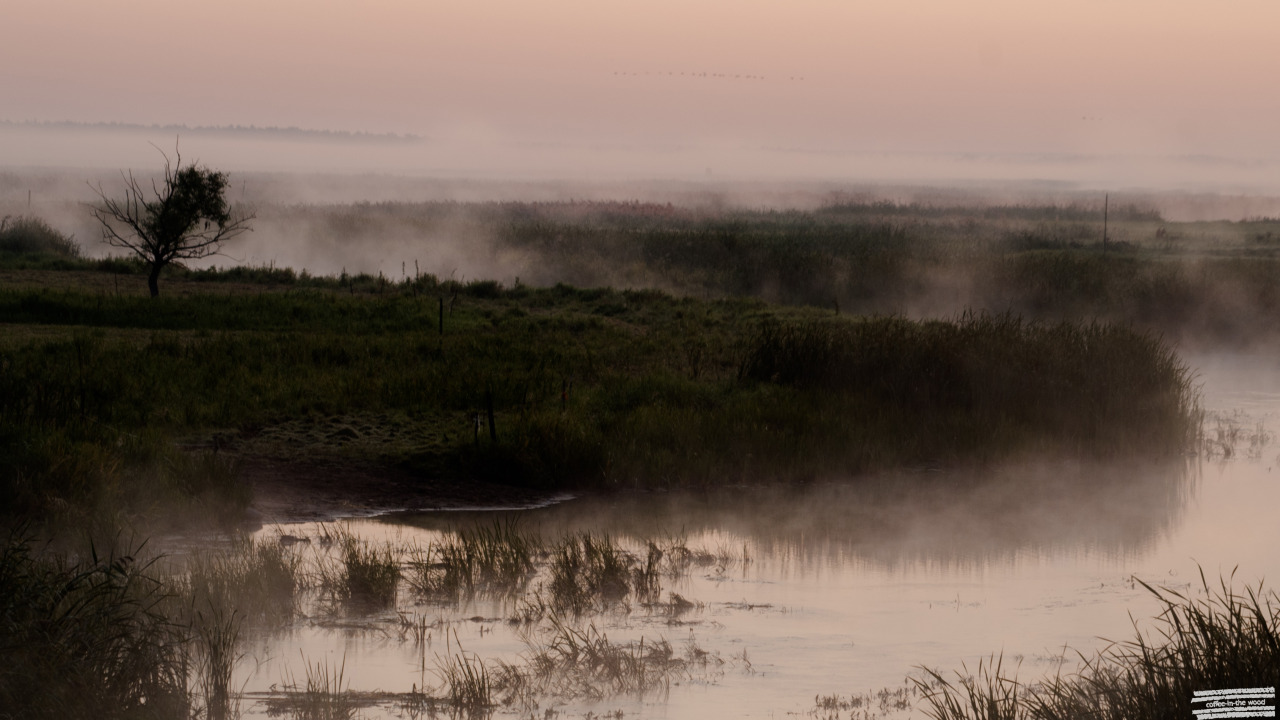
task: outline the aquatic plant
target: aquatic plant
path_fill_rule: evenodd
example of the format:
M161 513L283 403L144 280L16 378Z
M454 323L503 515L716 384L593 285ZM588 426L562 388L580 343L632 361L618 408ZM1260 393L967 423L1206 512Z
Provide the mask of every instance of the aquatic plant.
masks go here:
M622 600L631 592L637 569L635 559L623 549L608 535L596 535L589 532L565 537L553 551L548 587L551 605L558 610L577 616L596 608L605 607Z
M946 456L958 453L956 441L990 449L1032 446L1044 450L1077 448L1095 454L1147 453L1168 454L1183 451L1199 425L1200 411L1190 369L1158 338L1111 325L1067 323L1040 325L1012 315L965 314L952 322L913 322L898 318L875 318L849 323L829 321L795 325L763 324L746 352L741 371L742 377L841 396L854 406L887 408L909 423L897 430L912 439L915 450Z
M446 654L442 657L437 655L436 664L436 673L444 686L449 703L453 708L472 714L480 713L494 707L493 695L495 684L484 661L476 654L467 652L463 649L454 631L450 640L450 633L446 633Z
M323 661L309 662L304 655L303 660L306 668L305 682L300 684L291 673L283 680L284 696L268 699L269 713L275 715L287 714L295 720L354 720L361 703L349 690L345 678L345 655L340 663L331 664Z
M534 538L521 532L514 518L496 521L490 525L463 529L436 543L410 549L408 582L414 590L424 595L455 601L478 592L494 595L509 595L519 590L529 579L534 569L534 558L540 543Z
M207 720L225 720L236 716L235 709L238 705L231 686L234 668L240 657L237 650L241 626L241 619L234 610L229 611L222 607L216 606L204 611L196 611L191 623L194 636L197 684L203 704L203 717Z
M1113 643L1094 657L1081 656L1082 668L1068 675L1058 675L1035 684L1019 680L1016 671L1006 674L999 660L981 665L974 676L962 670L954 683L937 670L924 669L925 676L915 681L930 706L925 711L936 720L1003 718L1053 720L1087 717L1109 720L1141 720L1192 716L1192 698L1196 691L1230 688L1273 687L1280 674L1280 597L1260 584L1235 591L1232 578L1222 578L1215 589L1201 572L1202 597L1141 583L1160 603L1164 610L1155 618L1155 632L1149 635L1136 628L1134 639Z
M401 570L397 554L389 544L378 546L359 537L348 528L340 528L333 532L332 542L336 545L336 558L322 558L318 565L319 585L334 598L342 602L361 607L384 607L394 603Z
M167 612L172 596L160 581L153 561L145 560L140 547L101 551L91 546L80 559L41 555L28 537L11 533L0 550L0 707L23 718L120 718L150 716L184 717L189 709L187 647L188 631Z
M305 587L301 556L290 546L275 538L255 539L239 533L233 537L230 547L194 553L188 562L185 576L177 583L184 596L188 597L195 611L225 615L233 612L240 620L261 625L276 626L288 623L294 618L301 590Z
M528 648L527 659L529 682L549 694L563 698L585 698L596 700L619 694L643 695L654 691L663 692L668 691L672 676L684 671L690 661L679 656L665 639L647 640L643 637L633 642L613 643L591 623L584 627L578 627L562 616L552 614L547 619L547 627L539 632L526 632L523 637Z

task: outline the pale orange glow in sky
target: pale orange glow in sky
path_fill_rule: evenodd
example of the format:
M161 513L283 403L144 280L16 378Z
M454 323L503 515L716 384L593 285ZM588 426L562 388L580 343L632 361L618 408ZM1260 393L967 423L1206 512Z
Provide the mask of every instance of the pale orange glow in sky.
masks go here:
M6 0L0 56L0 120L280 126L425 135L440 157L424 151L419 163L466 169L468 155L449 151L464 147L499 171L503 152L518 147L559 147L591 166L594 152L633 154L642 172L655 153L670 153L675 173L754 153L951 153L1116 156L1210 156L1234 161L1280 163L1280 44L1280 3L1270 0L1217 3L1180 0L1048 1L658 0L473 0L469 2L234 0L216 3L197 0ZM768 174L767 159L758 167L743 160L741 172Z

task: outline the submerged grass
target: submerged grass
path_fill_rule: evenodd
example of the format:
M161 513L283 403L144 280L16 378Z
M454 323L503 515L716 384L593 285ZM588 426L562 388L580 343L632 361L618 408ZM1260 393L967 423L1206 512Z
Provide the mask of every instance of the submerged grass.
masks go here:
M614 643L592 623L581 627L558 615L550 615L544 631L524 634L527 650L527 674L521 681L538 688L543 693L566 699L600 700L615 695L645 695L653 692L664 693L669 690L671 678L685 671L690 663L689 658L681 657L665 639Z
M283 697L271 698L268 702L269 713L273 715L287 715L295 720L352 720L358 716L357 711L362 703L348 691L345 675L345 656L340 663L331 664L324 661L308 662L304 656L306 671L305 681L301 684L291 674L283 683L285 690Z
M427 597L457 601L479 593L494 596L508 596L517 592L528 582L534 570L534 561L541 544L536 538L521 532L514 520L499 520L490 525L461 530L440 542L410 549L408 582L415 591Z
M1152 635L1136 630L1134 639L1113 644L1093 658L1082 657L1083 667L1074 673L1030 685L1018 679L1016 671L1007 674L997 657L973 674L961 670L953 682L937 670L925 669L925 678L916 681L930 706L925 711L936 720L1062 720L1088 717L1103 720L1135 720L1192 717L1192 695L1197 691L1238 688L1274 688L1280 675L1280 597L1260 584L1238 591L1233 588L1233 578L1220 580L1217 588L1210 585L1201 572L1202 598L1141 583L1164 605Z
M436 658L436 674L443 685L448 702L454 709L462 711L471 716L481 714L495 707L494 696L496 682L491 676L488 666L477 654L465 652L454 631L452 637L446 632L446 654Z
M519 529L514 521L500 519L492 523L449 533L441 540L404 549L408 559L404 580L418 597L435 602L456 603L479 597L517 600L511 619L516 624L532 624L550 613L577 616L635 602L646 605L655 604L662 591L662 578L678 578L696 564L715 563L711 553L693 551L674 539L663 543L648 540L639 553L632 552L609 535L583 532L569 534L551 543Z
M389 544L377 545L359 537L348 528L342 527L333 532L329 542L336 545L336 557L321 557L318 562L319 584L335 600L357 608L368 609L393 606L401 573L398 551Z
M237 716L238 703L232 687L232 677L235 665L239 660L238 647L241 629L240 619L234 610L229 612L219 606L205 611L196 611L191 623L193 629L196 660L195 672L203 704L202 716L208 720L226 720Z
M546 585L550 608L556 613L564 613L575 617L607 609L629 598L642 603L653 603L661 593L660 577L672 566L663 564L664 552L657 544L648 541L646 556L642 559L623 549L610 535L585 532L565 537L552 552L549 579Z
M553 606L578 616L589 610L624 599L630 592L634 562L632 557L616 544L610 536L584 533L565 538L554 551L549 585Z
M171 608L173 598L158 577L154 564L142 559L139 548L101 552L92 547L80 558L41 554L30 539L10 534L0 552L0 708L21 718L108 718L185 717L192 706L188 686L188 629L174 618Z
M277 627L291 622L297 610L300 592L305 584L302 572L302 557L292 548L272 539L257 539L242 534L234 537L230 548L196 553L191 559L182 589L196 612L225 613L234 612L237 617L254 625Z

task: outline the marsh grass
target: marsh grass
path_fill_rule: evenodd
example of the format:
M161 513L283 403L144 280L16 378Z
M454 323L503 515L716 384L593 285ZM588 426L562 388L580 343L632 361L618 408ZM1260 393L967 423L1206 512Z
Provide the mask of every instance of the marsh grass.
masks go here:
M7 267L18 263L19 257L31 263L45 258L47 265L59 266L48 261L56 259L67 261L75 261L81 257L81 248L72 238L50 227L47 222L37 216L19 216L15 218L5 216L0 222L0 256L9 255L2 260Z
M415 591L426 596L455 602L479 594L494 596L509 596L518 592L527 584L534 571L534 560L540 550L540 541L520 531L516 520L497 520L491 525L464 529L439 542L422 547L410 548L408 582Z
M637 559L617 544L610 535L585 532L565 537L553 551L548 586L552 608L578 617L588 612L604 609L625 599L634 591L648 595L656 586L656 577L648 566L639 566Z
M965 444L997 452L1029 447L1118 455L1139 449L1165 455L1183 450L1199 428L1200 410L1190 369L1158 338L1111 325L1065 323L1039 326L1012 315L965 314L952 322L913 322L897 318L868 319L854 323L815 322L799 325L763 324L748 348L741 369L742 377L840 397L836 406L895 409L878 425L864 430L899 432L911 452L939 457L957 457ZM892 428L894 415L908 426ZM888 442L881 449L896 450Z
M925 678L916 681L929 705L925 712L937 720L955 720L984 718L1054 720L1087 717L1108 720L1140 720L1192 716L1192 694L1199 690L1274 686L1280 670L1280 597L1260 584L1240 592L1233 588L1233 578L1220 579L1217 587L1210 586L1202 571L1197 596L1141 583L1164 606L1150 634L1136 628L1133 640L1114 643L1094 657L1081 657L1082 667L1071 675L1060 675L1032 685L1019 680L1016 671L1006 674L999 659L981 665L973 676L962 670L954 683L935 670L925 669Z
M221 608L212 608L207 611L196 611L191 624L194 633L196 661L194 670L203 704L203 717L207 720L226 720L237 717L239 704L232 688L232 677L235 666L242 656L238 652L241 627L240 619L234 610L229 612Z
M305 680L301 684L290 672L283 681L284 693L282 697L274 697L267 700L269 715L287 715L295 720L355 720L362 702L348 690L345 674L345 655L340 663L331 664L322 660L311 663L304 656Z
M679 577L688 567L681 558L692 552L681 546L675 549L646 540L642 554L634 554L608 535L575 532L549 544L534 536L517 531L513 524L500 521L492 525L459 531L434 544L409 549L409 582L416 592L436 601L463 602L479 595L516 600L508 620L515 625L532 625L550 614L580 615L617 609L630 610L630 600L651 606L662 592L661 582L664 577Z
M629 694L641 696L654 692L664 693L669 690L671 678L685 671L691 659L681 657L665 639L647 640L643 637L634 642L614 643L592 623L580 627L563 617L553 614L547 618L547 627L537 632L524 632L524 640L527 646L528 683L546 693L562 698L599 700L615 695Z
M919 694L919 689L912 684L896 688L882 688L874 692L856 693L847 696L838 694L822 695L815 696L812 716L821 720L840 720L842 712L848 712L850 720L861 718L873 719L877 717L876 710L884 714L899 713L910 710L913 706Z
M710 485L728 482L795 481L930 462L986 461L1047 450L1068 454L1168 453L1181 444L1193 396L1185 370L1165 344L1152 336L1114 326L1073 323L1040 325L1011 316L968 315L951 321L920 322L897 318L849 319L815 309L780 308L747 301L706 302L648 292L521 287L467 299L450 315L450 330L433 332L438 308L429 298L344 296L315 291L293 295L161 297L158 305L122 298L36 293L0 301L0 318L16 322L66 312L65 321L157 331L34 341L0 348L0 432L23 451L5 460L4 489L17 513L47 516L55 506L93 507L112 495L141 499L167 486L172 497L242 509L248 498L233 459L239 453L289 459L353 458L429 477L481 479L540 488ZM215 438L179 459L170 449L178 436ZM131 435L149 439L150 454L130 456ZM494 433L476 425L493 404ZM685 345L696 340L701 350L693 371Z
M172 619L172 596L159 579L153 561L145 560L140 548L101 551L91 546L78 560L64 555L43 556L28 538L10 534L0 554L0 706L28 718L78 718L183 717L189 712L187 628Z
M43 548L32 539L13 534L6 542L0 566L0 707L17 711L16 718L197 718L219 720L238 717L240 700L232 681L246 628L276 628L293 620L299 585L299 559L275 543L238 537L229 548L197 553L184 560L147 556L143 548L117 544L103 554L91 543L84 552L66 548Z
M348 528L338 527L321 540L321 545L332 545L332 555L317 556L318 579L320 587L334 599L353 608L370 609L394 606L401 573L398 550L389 544L377 545L361 538Z
M257 539L244 535L236 535L229 548L196 553L190 560L185 580L181 585L183 593L189 597L195 611L223 614L233 612L241 620L268 627L277 627L293 621L306 582L302 568L302 558L294 549L270 538Z
M45 523L50 527L89 528L96 538L104 540L126 529L162 532L178 527L220 529L239 521L251 500L251 490L242 480L237 460L230 455L198 450L189 451L178 448L164 431L145 427L123 429L74 412L63 420L51 422L26 415L21 408L0 407L0 439L9 451L0 455L0 519ZM2 377L0 387L12 377Z
M957 720L961 718L971 718L985 720L1017 720L1022 717L1022 706L1026 701L1027 690L1017 679L1016 668L1010 676L1004 673L1002 653L980 661L972 674L965 665L957 672L954 684L937 671L925 669L926 679L919 681L925 700L930 703L931 710L925 711L938 720Z
M444 656L436 656L436 672L451 706L470 715L482 714L496 706L493 697L496 684L487 665L477 654L465 652L455 633L446 633L446 651Z

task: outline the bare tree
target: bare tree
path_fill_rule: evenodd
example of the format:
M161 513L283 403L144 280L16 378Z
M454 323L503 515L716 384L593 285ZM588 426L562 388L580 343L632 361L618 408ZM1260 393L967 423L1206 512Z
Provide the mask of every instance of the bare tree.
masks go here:
M149 192L134 178L132 171L122 174L126 184L123 199L109 198L100 185L93 187L102 202L92 207L92 214L100 222L104 241L111 246L129 249L149 266L148 284L152 298L159 295L158 280L161 270L171 262L203 258L218 252L223 242L251 229L248 223L255 215L233 213L225 200L228 174L197 165L183 166L181 156L175 148L175 160L171 162L168 155L160 151L165 160L163 181L153 180Z

